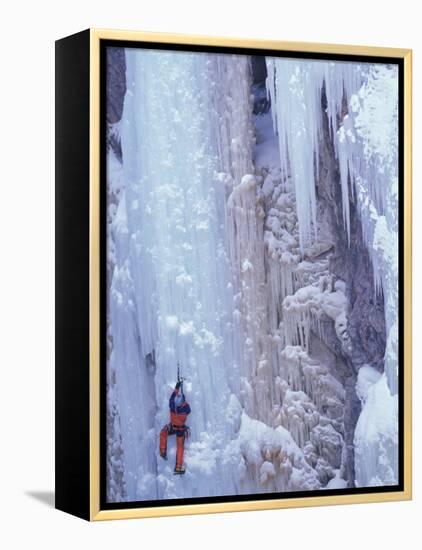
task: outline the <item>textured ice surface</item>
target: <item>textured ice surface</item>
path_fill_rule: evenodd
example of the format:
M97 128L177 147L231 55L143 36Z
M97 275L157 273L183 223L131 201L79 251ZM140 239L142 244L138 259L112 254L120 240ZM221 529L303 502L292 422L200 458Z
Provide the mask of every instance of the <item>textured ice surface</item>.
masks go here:
M321 92L325 91L326 109L339 166L344 227L350 244L350 203L356 201L361 221L363 236L368 249L374 273L375 287L374 292L382 292L384 297L386 326L385 381L392 397L398 392L398 131L398 71L396 65L360 65L352 63L315 62L267 58L269 95L274 105L273 122L278 134L282 169L294 181L301 249L317 240L315 187L318 174L318 144L322 117ZM369 432L368 406L364 404L355 439L356 455L357 486L376 479L381 483L397 482L397 439L388 430L389 444L384 444L382 426L378 431L378 440ZM319 296L314 287L300 289L295 297L289 296L283 303L286 314L286 332L288 342L308 346L311 323L315 316ZM385 399L381 392L374 392L371 398L372 410L377 410L377 398L397 425L398 417L394 399ZM344 310L336 321L337 336L347 338L347 317ZM387 466L380 470L381 463Z
M318 158L322 119L321 96L324 87L327 104L327 113L333 135L337 134L337 119L341 117L343 100L349 101L352 93L359 89L362 77L362 70L359 65L352 63L296 60L267 58L268 71L267 86L273 106L273 122L278 134L282 169L285 175L290 175L295 185L299 226L300 244L302 250L317 237L316 212L317 208L316 189L316 179L318 175ZM344 222L348 232L350 231L349 218L349 196L347 179L341 178Z
M394 127L397 122L397 74L392 67L268 58L267 89L272 102L271 112L252 115L250 62L247 57L127 49L126 55L126 89L122 119L109 130L121 142L122 163L110 148L108 156L108 425L107 429L109 500L142 500L300 490L393 483L397 475L397 194L397 145ZM350 200L358 204L364 236L375 272L376 292L384 292L387 332L385 374L377 373L369 364L361 367L356 390L363 407L356 430L356 480L346 478L344 423L346 393L335 372L336 358L327 346L326 327L342 350L349 346L347 285L330 274L328 257L334 245L327 236L321 237L317 219L318 199L316 188L324 95L332 140L339 166L344 232L350 237ZM168 463L158 457L158 433L168 419L168 398L175 383L177 361L182 365L186 396L193 410L187 421L192 430L185 452L186 476L174 477L175 441L169 438Z
M358 393L362 402L362 411L357 424L355 434L355 451L356 485L363 487L368 486L397 485L398 459L397 449L398 431L398 395L392 396L387 383L386 375L371 371L369 367L362 367L359 372L358 383Z

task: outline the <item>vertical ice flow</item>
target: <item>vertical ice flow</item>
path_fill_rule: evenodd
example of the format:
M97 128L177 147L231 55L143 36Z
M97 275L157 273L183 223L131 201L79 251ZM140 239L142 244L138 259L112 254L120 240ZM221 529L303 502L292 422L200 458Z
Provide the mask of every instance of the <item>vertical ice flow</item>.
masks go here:
M350 241L350 202L357 202L366 244L370 252L378 288L384 295L388 336L384 376L379 380L369 376L372 389L362 393L362 413L355 434L357 485L391 481L396 473L397 449L394 445L397 383L397 235L397 163L394 125L397 121L397 76L391 67L365 69L356 64L267 58L267 89L272 102L273 123L278 136L281 165L273 198L266 197L252 161L255 140L251 109L249 61L247 57L126 49L127 90L120 130L123 156L122 174L115 171L111 177L124 180L124 192L118 201L111 226L113 263L109 301L110 315L109 402L118 412L120 426L116 430L124 453L116 449L116 472L124 471L124 499L136 500L311 489L327 484L327 467L341 468L342 439L334 429L314 423L326 397L321 395L320 380L336 409L343 407L344 392L324 367L308 354L310 330L319 331L317 312L324 310L336 325L345 317L344 290L321 291L298 271L299 256L318 240L318 163L324 100L334 149L339 163L344 228ZM168 419L168 399L175 382L177 361L181 363L192 412L188 422L193 431L186 455L188 470L183 479L173 477L174 441L169 444L169 464L157 459L157 436ZM329 464L321 457L305 458L313 445L324 453L324 441L335 441ZM373 410L386 405L391 423L367 424ZM380 456L387 466L379 479L374 474ZM387 111L379 112L380 97L387 98ZM383 134L383 120L393 132ZM265 265L272 267L267 277Z
M207 120L213 108L212 93L208 85L211 68L207 58L201 55L127 50L127 90L122 123L122 143L126 188L127 242L130 271L133 275L133 313L137 321L127 328L123 319L119 322L123 332L121 346L116 341L115 350L124 366L132 349L139 364L130 365L132 378L124 379L123 367L117 371L122 380L119 386L138 394L138 399L128 399L132 407L140 409L136 429L138 439L148 439L143 446L149 456L134 462L133 475L141 484L129 494L144 498L157 496L164 498L208 493L210 484L207 476L214 438L224 437L229 425L221 413L228 405L232 355L231 344L225 336L230 329L231 318L227 309L231 296L222 226L218 223L219 205L226 190L217 177L219 170L216 138ZM196 443L196 458L192 457L189 477L176 480L168 475L170 466L161 461L156 465L156 437L161 427L168 422L168 399L176 380L176 366L179 361L187 381L186 387L193 412L189 420ZM216 483L211 492L230 492L230 480L225 480L224 487ZM132 325L139 328L131 346L127 345ZM144 422L146 408L151 407L149 427ZM153 384L142 383L149 372L153 374Z
M363 72L360 66L354 63L297 60L268 58L267 63L268 70L267 87L273 106L273 123L278 134L282 167L286 177L290 175L295 187L300 234L300 244L302 251L315 240L317 234L316 217L317 202L316 197L316 183L318 176L318 158L322 116L321 104L322 92L325 91L326 108L335 147L337 143L338 120L342 119L343 107L350 99L352 93L358 90L362 80ZM350 242L349 191L347 172L342 171L341 182L344 225Z

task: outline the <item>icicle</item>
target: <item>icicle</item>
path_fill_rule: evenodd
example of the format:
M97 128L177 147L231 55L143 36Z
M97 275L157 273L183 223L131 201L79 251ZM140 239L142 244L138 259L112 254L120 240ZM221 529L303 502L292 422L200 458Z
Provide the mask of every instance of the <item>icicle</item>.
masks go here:
M272 61L275 67L275 90L270 88L270 93L276 96L271 98L273 109L277 112L276 121L283 175L285 179L291 175L296 191L296 199L300 233L300 244L302 251L315 234L316 224L316 204L314 162L318 140L317 138L318 128L316 105L315 91L311 81L310 64L299 60L276 59Z
M338 119L343 120L343 102L348 103L353 93L359 90L362 80L362 71L360 65L349 63L278 59L267 59L268 78L267 79L268 91L275 113L272 118L279 137L280 156L285 177L290 173L295 187L299 225L301 250L310 245L316 237L316 181L319 169L319 140L321 136L322 119L321 96L324 87L327 103L327 114L336 152L338 155ZM343 214L344 225L350 242L349 186L349 166L343 153L340 160Z
M343 124L337 132L336 138L338 160L339 160L340 179L342 199L342 204L343 222L347 233L348 243L350 246L350 217L349 194L349 179L350 177L352 188L354 184L353 161L352 153L349 140L346 136L347 132L352 132L348 127L350 126L349 117L346 116L343 122Z
M364 72L360 70L359 75L364 81L357 93L351 96L349 104L349 115L344 118L343 123L338 132L338 149L343 201L343 211L346 215L345 222L349 226L348 202L348 176L352 184L361 222L363 238L369 253L373 270L375 292L384 296L386 319L386 329L387 341L390 337L390 329L395 325L397 317L398 269L397 264L398 252L397 229L398 210L397 202L398 158L398 114L398 76L396 67L384 65L372 65ZM397 392L397 361L394 353L391 362L387 353L385 366L389 385L393 394ZM349 89L356 84L351 77L347 80Z
M275 79L275 60L272 58L266 58L267 73L266 84L267 95L267 99L272 102L271 109L271 114L274 132L277 133L277 115L276 102Z

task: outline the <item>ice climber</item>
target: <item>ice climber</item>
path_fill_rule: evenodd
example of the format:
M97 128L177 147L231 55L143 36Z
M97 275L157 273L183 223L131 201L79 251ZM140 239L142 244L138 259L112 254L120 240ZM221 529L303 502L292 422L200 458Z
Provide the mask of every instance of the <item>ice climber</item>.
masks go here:
M160 441L159 445L160 455L163 459L167 460L167 445L168 435L176 435L176 462L174 472L176 474L185 474L185 469L183 465L184 445L184 441L189 435L189 427L185 425L186 418L190 414L191 409L185 398L183 391L183 382L179 380L177 383L169 401L170 415L170 423L165 425L160 432Z

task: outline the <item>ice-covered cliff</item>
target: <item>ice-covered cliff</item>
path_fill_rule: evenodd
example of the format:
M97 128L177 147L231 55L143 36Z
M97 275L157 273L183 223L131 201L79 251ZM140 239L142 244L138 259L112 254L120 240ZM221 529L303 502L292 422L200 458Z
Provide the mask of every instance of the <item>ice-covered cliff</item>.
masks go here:
M394 68L269 58L265 64L244 56L110 49L109 71L108 232L107 488L109 501L160 499L321 489L397 482L397 147L393 130L397 120L397 75ZM187 380L184 390L193 410L188 420L192 437L186 442L186 473L182 478L173 476L174 442L169 441L169 463L158 456L158 433L168 419L168 399L175 382L178 361ZM356 326L357 304L372 318ZM373 276L362 282L362 261L370 264ZM376 106L388 97L388 118Z

